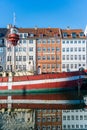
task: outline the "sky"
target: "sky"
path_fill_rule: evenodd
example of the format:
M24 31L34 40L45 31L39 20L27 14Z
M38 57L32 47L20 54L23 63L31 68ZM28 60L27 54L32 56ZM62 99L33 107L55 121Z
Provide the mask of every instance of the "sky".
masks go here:
M84 30L86 26L87 22L87 0L0 0L0 27L7 27L8 24L14 24L13 16L14 12L16 17L15 21L15 25L18 27L27 28L33 28L36 26L39 28L45 28L49 27L56 28L60 28L64 29L68 27L68 26L73 29L82 29Z

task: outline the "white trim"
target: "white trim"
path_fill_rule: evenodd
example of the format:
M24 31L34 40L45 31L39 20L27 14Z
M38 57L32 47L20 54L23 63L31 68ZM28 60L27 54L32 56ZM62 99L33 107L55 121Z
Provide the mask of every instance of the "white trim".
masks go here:
M79 104L84 103L84 100L30 100L32 99L26 100L20 100L16 99L18 100L0 100L0 103L12 103L10 104L15 103L22 103L27 104L25 103L36 104Z
M47 79L37 80L25 81L11 82L0 82L0 86L8 86L8 87L10 90L13 84L13 86L16 85L27 85L31 84L29 85L35 84L48 83L62 82L68 81L72 81L84 78L84 75L79 75L81 76L74 76L66 78L58 78L54 79L56 78L52 79Z

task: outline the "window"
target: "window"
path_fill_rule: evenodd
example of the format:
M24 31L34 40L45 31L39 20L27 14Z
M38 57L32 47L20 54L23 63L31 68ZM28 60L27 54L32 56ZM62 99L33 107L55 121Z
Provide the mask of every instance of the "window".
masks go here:
M73 41L70 41L70 43L73 43Z
M24 46L23 51L26 52L26 48Z
M39 116L37 119L37 122L41 122L41 118Z
M50 55L48 55L47 58L47 60L50 60Z
M55 67L55 64L52 64L52 69L56 68Z
M74 48L74 51L77 52L77 48Z
M51 121L51 117L47 117L47 122L50 122Z
M29 40L29 43L32 44L33 42L33 40Z
M49 69L50 68L50 64L47 64L47 68Z
M77 43L77 41L74 41L74 43Z
M66 43L69 43L69 41L66 41Z
M50 48L47 48L47 51L50 52Z
M72 34L72 38L76 38L76 33L74 31Z
M23 61L26 61L26 56L23 56Z
M11 56L7 56L7 61L11 61Z
M52 40L52 43L55 43L55 40Z
M79 128L79 126L80 125L76 124L76 128Z
M33 56L29 56L29 60L33 60Z
M64 47L62 51L65 52L65 48Z
M39 57L36 59L41 60L41 56L37 56Z
M18 56L16 56L16 61L18 61Z
M80 120L83 120L83 117L84 116L80 115Z
M84 39L82 42L83 43L85 43Z
M65 44L65 41L63 41L63 44Z
M84 120L87 120L87 115L84 115Z
M62 68L65 68L65 64L64 65L63 63Z
M56 60L60 60L60 56L58 54L56 57Z
M66 52L69 52L69 48L66 48Z
M20 47L19 50L20 53L22 51L22 47Z
M67 38L67 33L65 31L63 34L64 39L65 38Z
M41 50L41 48L38 47L37 50L39 53Z
M46 60L46 56L44 56L43 55L42 60Z
M47 43L50 43L52 41L48 40Z
M63 116L63 120L66 120L66 116Z
M56 126L52 126L52 130L56 130Z
M70 51L73 52L73 48L70 48Z
M52 60L55 60L55 58L53 54L51 57Z
M84 48L83 46L82 51L85 51L85 47Z
M20 33L20 38L23 38L23 35L24 34Z
M77 64L75 64L75 69L77 69Z
M56 50L58 53L60 50L60 48L57 47Z
M56 118L54 117L52 117L52 122L56 122Z
M83 55L82 59L85 60L85 55Z
M66 129L66 125L63 125L63 128Z
M80 128L83 129L83 125L80 125Z
M73 130L75 127L73 124L72 126Z
M23 43L26 43L26 40L23 40Z
M64 54L62 58L63 58L64 61L65 59L65 55Z
M19 61L22 61L22 56L19 56Z
M43 64L43 69L46 69L46 66L47 65Z
M60 43L60 39L59 38L56 42L56 43Z
M24 33L24 38L27 38L27 33Z
M26 65L23 65L23 70L26 70Z
M71 70L73 68L73 64L71 64Z
M66 59L69 60L69 55L68 56L67 54Z
M79 46L78 51L81 52L81 48Z
M74 116L72 114L71 119L74 120Z
M77 114L76 116L76 120L78 120L79 119Z
M78 43L81 43L81 41L78 41Z
M84 32L80 32L79 36L80 34L80 37L84 36Z
M46 42L46 40L44 40L41 42L45 44Z
M42 51L45 52L46 52L46 48L42 48Z
M70 59L73 60L73 55L72 56L71 54Z
M37 40L37 43L41 43L41 40Z
M46 122L46 118L44 116L42 119L42 122Z
M56 49L52 48L52 52L56 51L54 50Z
M29 50L30 52L33 51L33 47L30 47Z
M75 55L75 60L77 60L77 55Z
M81 60L81 55L78 56L79 60Z
M30 37L33 37L35 35L32 33L30 33Z
M56 118L56 121L60 121L61 119L60 115L59 117L58 115Z

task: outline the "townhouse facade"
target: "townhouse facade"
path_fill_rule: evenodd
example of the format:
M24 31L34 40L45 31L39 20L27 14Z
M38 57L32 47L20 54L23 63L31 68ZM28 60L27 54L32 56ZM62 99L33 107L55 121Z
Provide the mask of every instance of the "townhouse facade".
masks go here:
M73 29L65 29L67 30L62 30L62 71L74 71L79 70L79 68L83 67L85 70L87 67L87 63L86 59L87 47L86 48L87 44L86 46L87 42L86 44L87 41L86 36L85 36L83 31L80 29L75 29L77 30Z
M20 37L20 39L18 42L17 46L7 46L9 45L7 39L6 34L8 34L10 28L6 29L5 35L3 37L3 44L2 49L0 46L0 55L2 58L0 59L2 59L0 63L4 70L6 71L10 70L15 71L22 71L20 70L26 71L30 71L36 73L51 73L69 71L76 71L80 69L78 68L82 68L87 69L87 40L85 35L82 29L74 29L66 28L68 29L52 28L38 28L34 27L36 28L18 28L18 33Z

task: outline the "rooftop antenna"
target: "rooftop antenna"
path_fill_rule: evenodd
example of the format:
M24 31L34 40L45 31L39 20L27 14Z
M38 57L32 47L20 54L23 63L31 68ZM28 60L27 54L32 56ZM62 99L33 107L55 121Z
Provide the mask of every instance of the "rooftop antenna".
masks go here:
M13 26L15 26L16 22L16 16L14 11L13 16Z

